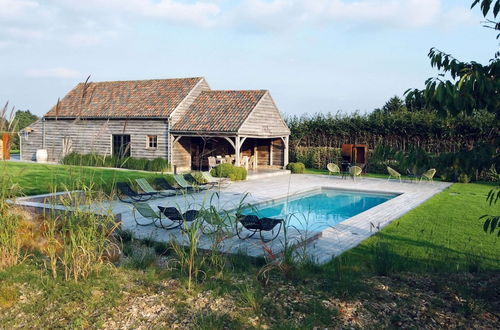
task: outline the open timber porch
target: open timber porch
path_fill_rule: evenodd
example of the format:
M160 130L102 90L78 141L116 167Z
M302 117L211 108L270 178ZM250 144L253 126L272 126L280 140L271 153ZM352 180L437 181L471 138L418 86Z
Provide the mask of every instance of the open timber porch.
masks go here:
M268 174L284 168L288 164L289 136L253 136L237 135L233 136L219 135L211 135L189 134L183 134L172 134L172 163L179 171L200 170L205 170L210 168L209 157L215 157L219 159L224 159L227 155L235 166L246 166L249 171L249 176Z

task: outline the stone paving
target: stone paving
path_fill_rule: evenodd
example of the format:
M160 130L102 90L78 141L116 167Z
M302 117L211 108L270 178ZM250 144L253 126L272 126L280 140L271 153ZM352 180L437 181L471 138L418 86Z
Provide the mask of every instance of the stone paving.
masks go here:
M299 232L293 229L287 231L288 243L305 245L308 254L318 263L326 263L334 257L355 246L386 225L422 203L452 184L441 182L412 182L370 178L350 179L343 179L337 176L317 175L280 175L251 181L235 182L225 187L221 187L193 194L181 195L147 201L155 210L158 205L167 206L175 206L183 211L213 205L219 210L233 210L242 202L252 204L270 202L316 189L324 188L343 189L373 192L395 193L399 195L394 198L365 211L321 232ZM113 213L121 215L123 229L130 229L137 238L148 238L166 242L174 239L183 244L188 244L180 229L168 231L151 226L143 227L135 225L133 214L133 206L115 200L111 205L101 205L105 208L112 207ZM271 251L276 255L283 250L284 237L282 232L274 242L262 244L259 239L240 240L236 237L230 237L224 240L218 248L224 252L234 253L239 252L254 256L262 256ZM200 235L199 248L208 249L213 245L213 235Z

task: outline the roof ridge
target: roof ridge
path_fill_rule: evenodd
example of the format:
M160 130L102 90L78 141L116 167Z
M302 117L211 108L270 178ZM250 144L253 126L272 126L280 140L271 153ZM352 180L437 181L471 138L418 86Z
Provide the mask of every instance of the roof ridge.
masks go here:
M165 78L145 79L125 80L116 80L94 81L90 81L86 84L106 83L110 83L129 82L137 82L156 81L160 81L177 80L198 79L204 79L204 77L200 76L196 77L192 77L172 78ZM79 82L78 85L83 84L85 84L85 82Z
M216 90L212 90L202 91L205 92L266 92L269 90L265 89L244 89L240 90L228 89L220 89Z

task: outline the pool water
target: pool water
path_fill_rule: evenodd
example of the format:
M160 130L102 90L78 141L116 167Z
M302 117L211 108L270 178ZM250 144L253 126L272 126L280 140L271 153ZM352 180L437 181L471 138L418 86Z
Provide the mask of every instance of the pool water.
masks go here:
M287 200L278 201L270 204L252 206L243 210L241 214L253 214L260 217L281 218L287 221L288 226L292 226L299 230L320 231L332 226L397 196L397 194L377 193L369 193L357 191L322 189L322 190L298 195L291 197Z

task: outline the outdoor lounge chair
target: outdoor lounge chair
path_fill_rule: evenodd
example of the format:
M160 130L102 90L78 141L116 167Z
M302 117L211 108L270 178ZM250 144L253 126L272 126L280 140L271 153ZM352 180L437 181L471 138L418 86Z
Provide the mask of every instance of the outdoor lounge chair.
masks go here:
M138 193L132 189L128 183L124 182L117 182L116 186L118 190L118 197L120 201L127 203L139 202L146 201L152 198L154 194L148 193ZM122 195L128 196L129 200L122 198Z
M218 178L214 177L209 173L211 172L201 172L202 175L205 180L209 183L213 183L220 184L228 183L231 181L227 178Z
M163 215L169 219L173 221L178 221L182 224L184 222L191 222L201 217L201 212L197 210L188 210L182 214L177 208L173 207L166 207L158 206L158 208Z
M259 231L260 239L264 242L269 242L275 239L279 234L281 230L284 220L282 219L265 218L260 218L255 215L244 215L238 214L236 218L236 230L237 236L241 239L247 239L253 237ZM247 230L251 233L243 237L242 232L242 228L238 229L238 222ZM263 234L263 232L271 232L271 238L266 239ZM277 225L279 228L275 229Z
M137 225L142 226L147 226L152 224L160 228L167 230L178 228L182 224L182 220L168 218L162 219L162 212L156 212L146 203L133 203L134 207L133 216L134 214L134 219ZM147 222L143 222L139 221L136 215L135 210L144 218L150 220Z
M185 189L189 191L195 191L204 189L208 189L209 187L204 185L200 186L196 186L192 185L186 181L183 175L178 174L174 174L173 177L178 186L179 186L183 189Z
M350 167L349 168L349 173L354 181L356 176L360 176L362 172L362 168L358 166L352 166Z
M421 177L420 181L422 181L422 179L425 179L432 182L433 180L433 178L436 172L436 169L433 168L428 170L421 175Z
M160 197L167 197L175 195L175 190L167 189L169 190L157 190L152 187L146 179L142 178L135 180L139 186L145 193L149 193L154 194Z
M340 173L340 169L338 165L333 163L329 163L327 164L327 168L329 172L329 174L331 174Z
M191 176L193 180L197 183L199 187L203 187L212 188L219 183L217 182L210 182L203 176L202 172L197 172L201 177L197 175L193 175L193 173L191 173Z
M388 181L391 177L398 178L401 183L401 174L395 170L388 166L387 168L388 174L389 172L389 176Z
M177 187L172 185L164 178L156 178L154 181L156 185L160 187L165 190L173 190L177 192L186 192L186 189L180 188L182 187Z

